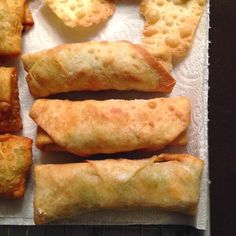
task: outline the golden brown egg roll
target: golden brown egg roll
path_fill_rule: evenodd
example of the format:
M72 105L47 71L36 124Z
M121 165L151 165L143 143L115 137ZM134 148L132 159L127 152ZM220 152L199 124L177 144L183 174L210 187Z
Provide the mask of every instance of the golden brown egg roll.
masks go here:
M48 222L67 218L87 212L95 211L103 209L123 209L128 210L149 208L183 213L189 215L196 214L199 197L201 173L203 168L203 161L193 156L185 154L162 154L148 159L138 160L119 159L119 160L110 159L99 161L88 161L83 163L47 165L39 165L35 166L35 186L34 209L35 224L42 224Z
M11 56L19 55L21 51L21 36L23 27L22 26L22 19L23 15L24 1L22 0L1 0L0 3L0 55Z
M36 53L24 54L22 58L25 70L29 73L26 77L31 94L35 97L45 97L52 94L73 91L89 90L93 91L113 89L118 90L160 91L158 92L170 93L175 85L175 81L153 55L143 48L126 41L117 41L115 42L90 42L75 44L60 45L52 49L46 50Z
M36 140L36 144L40 149L47 150L64 150L82 156L86 156L101 153L112 153L136 150L157 150L172 144L186 145L187 139L185 134L190 122L190 101L185 97L176 97L174 98L159 98L147 100L112 100L98 101L94 100L78 101L39 99L33 105L30 116L40 128Z
M26 178L30 168L32 160L32 140L25 137L21 137L7 134L5 135L0 135L0 197L9 198L19 198L23 196L25 191L26 185Z
M16 68L12 67L10 68L0 67L0 133L12 132L20 130L22 127L22 122L20 114L20 105L19 101L18 84L17 72Z

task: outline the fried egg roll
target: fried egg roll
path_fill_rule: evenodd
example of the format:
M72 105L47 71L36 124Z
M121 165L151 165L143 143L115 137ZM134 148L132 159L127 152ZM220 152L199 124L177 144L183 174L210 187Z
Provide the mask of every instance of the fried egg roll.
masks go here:
M36 142L37 147L43 150L67 151L80 156L86 156L101 153L113 153L137 150L157 150L163 148L168 145L186 145L187 141L186 132L190 122L190 101L185 97L176 97L174 98L159 98L147 100L112 100L98 101L94 100L78 101L39 99L33 105L30 116L39 127Z
M139 160L117 159L119 160L110 159L99 161L88 161L83 163L39 165L35 166L35 185L34 208L34 218L36 224L41 224L78 215L87 212L109 209L123 209L127 210L138 209L142 210L147 208L156 209L163 211L169 211L178 212L189 215L196 214L199 197L201 175L203 167L203 161L193 156L185 154L162 154L148 159Z
M29 53L22 56L24 67L28 74L26 78L31 94L35 97L45 97L53 94L65 92L89 90L94 91L114 89L119 90L160 91L158 92L170 93L175 85L175 81L154 56L145 49L139 46L126 41L117 41L115 42L90 42L74 44L61 45L51 49L35 53Z

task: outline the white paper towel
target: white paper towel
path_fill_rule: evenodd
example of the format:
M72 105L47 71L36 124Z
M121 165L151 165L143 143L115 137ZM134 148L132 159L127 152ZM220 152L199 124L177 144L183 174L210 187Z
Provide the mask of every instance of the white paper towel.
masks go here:
M205 161L205 165L201 185L201 194L198 213L196 217L189 217L174 213L161 213L154 210L140 211L114 211L96 212L82 215L71 220L62 222L65 224L181 224L192 225L200 229L206 229L207 213L208 187L208 165L207 122L208 76L208 45L209 5L205 10L196 34L193 47L188 57L176 66L172 73L177 81L176 85L171 96L180 95L184 95L190 98L192 106L192 114L191 125L189 131L189 145L185 148L169 148L164 151L168 151L181 153L186 152L193 155L199 156ZM131 1L127 1L123 0L118 2L115 14L104 24L87 29L81 28L71 29L65 26L51 11L47 6L45 6L42 0L32 1L30 5L35 22L34 28L24 35L23 52L33 52L52 47L62 43L72 43L93 40L120 40L125 39L135 43L139 43L142 32L144 20L139 13L139 7L140 1L135 0ZM33 174L32 171L24 199L20 200L0 200L0 224L33 224ZM0 64L8 66L16 66L19 71L19 83L21 106L21 112L23 120L24 129L20 134L30 137L34 140L35 134L35 125L28 116L33 100L29 93L27 84L25 80L25 73L23 69L19 58L17 59L1 59ZM122 98L130 99L139 98L149 98L160 96L154 93L122 92L112 92L107 91L95 93L73 93L73 95L66 95L63 97L82 100L90 98L97 99ZM69 154L49 153L43 153L33 147L34 163L56 163L75 162L80 160ZM145 154L135 153L139 156L143 156Z

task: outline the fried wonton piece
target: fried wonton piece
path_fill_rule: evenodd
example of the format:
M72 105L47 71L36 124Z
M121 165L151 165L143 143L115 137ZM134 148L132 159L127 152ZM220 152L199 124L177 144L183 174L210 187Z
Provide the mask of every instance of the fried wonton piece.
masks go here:
M95 91L112 89L119 90L134 90L150 92L155 91L167 93L171 92L175 84L175 80L158 61L156 58L145 49L139 46L126 41L102 42L98 42L94 41L85 43L69 44L60 45L54 48L34 53L29 53L22 56L24 67L28 74L26 78L31 94L35 97L45 97L52 94L74 91L81 91L86 90Z
M41 224L78 215L87 212L110 209L122 209L126 210L139 209L155 209L172 212L178 212L189 215L196 214L199 199L201 176L204 164L202 160L196 157L185 154L162 154L148 159L138 160L119 159L119 160L110 159L99 161L90 161L83 163L48 165L39 165L35 166L35 184L34 207L34 218L36 224Z
M22 122L20 114L20 107L18 89L18 83L17 72L16 68L10 68L0 67L0 133L13 132L20 130L22 127Z
M159 98L147 100L112 100L98 101L94 100L76 101L41 99L37 100L33 105L30 116L40 128L36 140L36 145L41 149L49 151L67 151L80 156L85 156L102 153L108 154L113 153L137 150L157 150L169 145L187 145L186 131L190 122L190 101L185 97L175 97L173 98Z
M0 197L9 198L18 198L23 197L25 191L26 185L26 178L30 168L32 161L32 140L28 138L6 134L4 135L0 135L0 193Z
M0 56L3 55L8 55L12 56L19 55L21 51L21 36L23 27L22 26L22 22L21 15L20 13L16 14L13 10L12 4L9 4L8 5L8 0L1 0L0 3Z
M58 0L44 0L48 5L59 18L68 26L72 28L78 26L88 27L94 24L97 24L106 21L108 17L112 15L115 10L115 5L114 0Z
M192 45L194 35L205 5L205 0L143 0L140 6L140 10L141 14L145 17L146 21L144 28L143 38L142 42L146 44L153 45L158 48L161 47L167 47L170 51L171 55L175 58L179 58L184 57Z

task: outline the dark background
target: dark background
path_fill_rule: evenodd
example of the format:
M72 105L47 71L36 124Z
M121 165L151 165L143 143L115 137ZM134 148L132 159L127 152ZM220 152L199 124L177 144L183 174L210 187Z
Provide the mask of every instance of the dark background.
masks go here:
M210 75L209 84L210 88L209 93L209 147L210 169L210 176L211 182L210 186L211 214L211 236L232 236L236 235L236 110L236 33L236 0L211 0L211 6L210 23L211 27L210 34ZM102 227L92 226L88 227L76 226L40 227L0 226L0 236L30 236L34 235L41 236L45 235L50 236L93 236L109 235L116 236L134 236L138 235L149 236L170 236L188 236L201 235L201 233L190 227L161 226L118 226Z
M236 104L236 0L211 0L211 12L210 16L211 22L210 38L211 42L210 47L210 73L209 108L209 135L210 175L211 183L210 187L211 205L211 225L212 236L231 236L236 235L236 110L235 112Z

